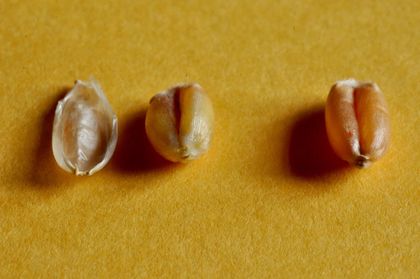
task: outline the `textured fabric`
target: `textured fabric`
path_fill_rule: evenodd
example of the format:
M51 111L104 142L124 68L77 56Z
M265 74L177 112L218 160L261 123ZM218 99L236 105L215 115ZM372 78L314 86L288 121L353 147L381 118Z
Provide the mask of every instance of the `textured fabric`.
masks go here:
M0 278L108 278L196 277L201 278L287 278L306 277L329 278L414 278L420 274L419 134L420 74L420 0L292 1L128 1L55 1L51 0L25 1L0 0L0 9L0 269ZM115 154L107 166L92 177L74 177L57 167L51 152L51 129L55 105L76 79L87 79L91 74L99 81L119 118L119 140ZM392 143L385 157L366 170L350 169L332 153L325 134L323 107L331 85L337 80L351 77L377 82L384 92L392 120ZM175 84L190 81L200 82L213 101L216 119L215 136L209 154L184 166L167 163L154 153L144 133L144 118L149 99L156 93Z

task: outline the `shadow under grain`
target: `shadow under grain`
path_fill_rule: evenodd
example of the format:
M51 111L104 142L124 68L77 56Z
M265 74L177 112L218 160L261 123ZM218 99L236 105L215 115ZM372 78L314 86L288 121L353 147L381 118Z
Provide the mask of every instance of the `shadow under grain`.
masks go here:
M310 179L324 176L347 169L348 169L348 164L337 157L331 147L327 135L324 117L324 107L318 107L300 114L292 127L290 137L290 141L288 149L288 157L290 169L292 174L301 178Z
M129 174L134 174L172 168L178 165L164 159L154 150L147 137L145 130L145 120L147 109L142 110L129 116L120 129L119 137L116 149L113 157L111 160L111 167L119 172Z

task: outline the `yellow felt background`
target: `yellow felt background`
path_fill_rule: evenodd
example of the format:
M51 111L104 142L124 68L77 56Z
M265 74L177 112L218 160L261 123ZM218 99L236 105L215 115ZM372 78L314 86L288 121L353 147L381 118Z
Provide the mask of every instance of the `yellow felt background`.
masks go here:
M57 277L80 278L151 278L155 277L194 278L293 278L297 277L346 278L374 277L414 278L420 274L419 158L420 52L420 2L416 0L296 1L291 0L269 1L93 1L17 1L1 0L0 8L0 278L51 278ZM74 177L58 168L52 156L50 142L53 113L56 103L77 79L87 79L92 74L98 79L120 120L119 142L112 161L100 172L91 177ZM352 169L341 163L330 150L325 134L323 108L330 86L337 80L349 77L377 81L386 96L392 120L392 144L386 156L367 170ZM198 161L179 166L164 162L153 152L144 134L144 115L150 98L159 91L184 81L197 81L205 88L213 101L217 120L213 145L209 153Z

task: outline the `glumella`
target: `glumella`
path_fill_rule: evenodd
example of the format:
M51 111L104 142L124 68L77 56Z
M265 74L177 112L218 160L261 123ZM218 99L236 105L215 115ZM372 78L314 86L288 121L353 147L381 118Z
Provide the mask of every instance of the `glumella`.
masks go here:
M363 168L369 166L372 162L377 160L384 155L388 147L390 139L390 124L389 115L385 99L378 85L372 82L363 82L351 79L336 82L332 87L329 94L326 105L325 113L327 134L331 145L334 150L339 157L353 165Z
M92 78L88 81L83 81L77 80L74 86L57 105L55 114L52 137L52 147L54 156L56 161L61 168L77 175L91 175L104 167L111 158L116 146L117 140L117 118L102 90L99 84L95 79Z

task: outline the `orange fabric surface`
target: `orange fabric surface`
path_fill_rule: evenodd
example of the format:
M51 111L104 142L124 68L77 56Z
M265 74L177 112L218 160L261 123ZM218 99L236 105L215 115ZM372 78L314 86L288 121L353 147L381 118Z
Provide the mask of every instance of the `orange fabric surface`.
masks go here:
M414 278L420 274L419 134L420 74L420 2L415 0L365 1L290 1L92 1L17 1L1 0L0 5L0 193L0 278L157 278L291 278L304 277L327 278ZM100 83L119 118L119 141L113 158L103 170L90 177L75 177L61 170L55 163L51 149L51 133L53 114L57 102L71 87L75 79L86 79L93 74ZM350 77L378 82L388 102L392 125L391 147L385 157L366 170L350 168L333 154L326 139L323 109L330 87L337 80ZM154 153L144 133L144 118L149 99L158 92L179 82L199 81L213 101L216 119L214 140L208 155L186 165L169 164Z

